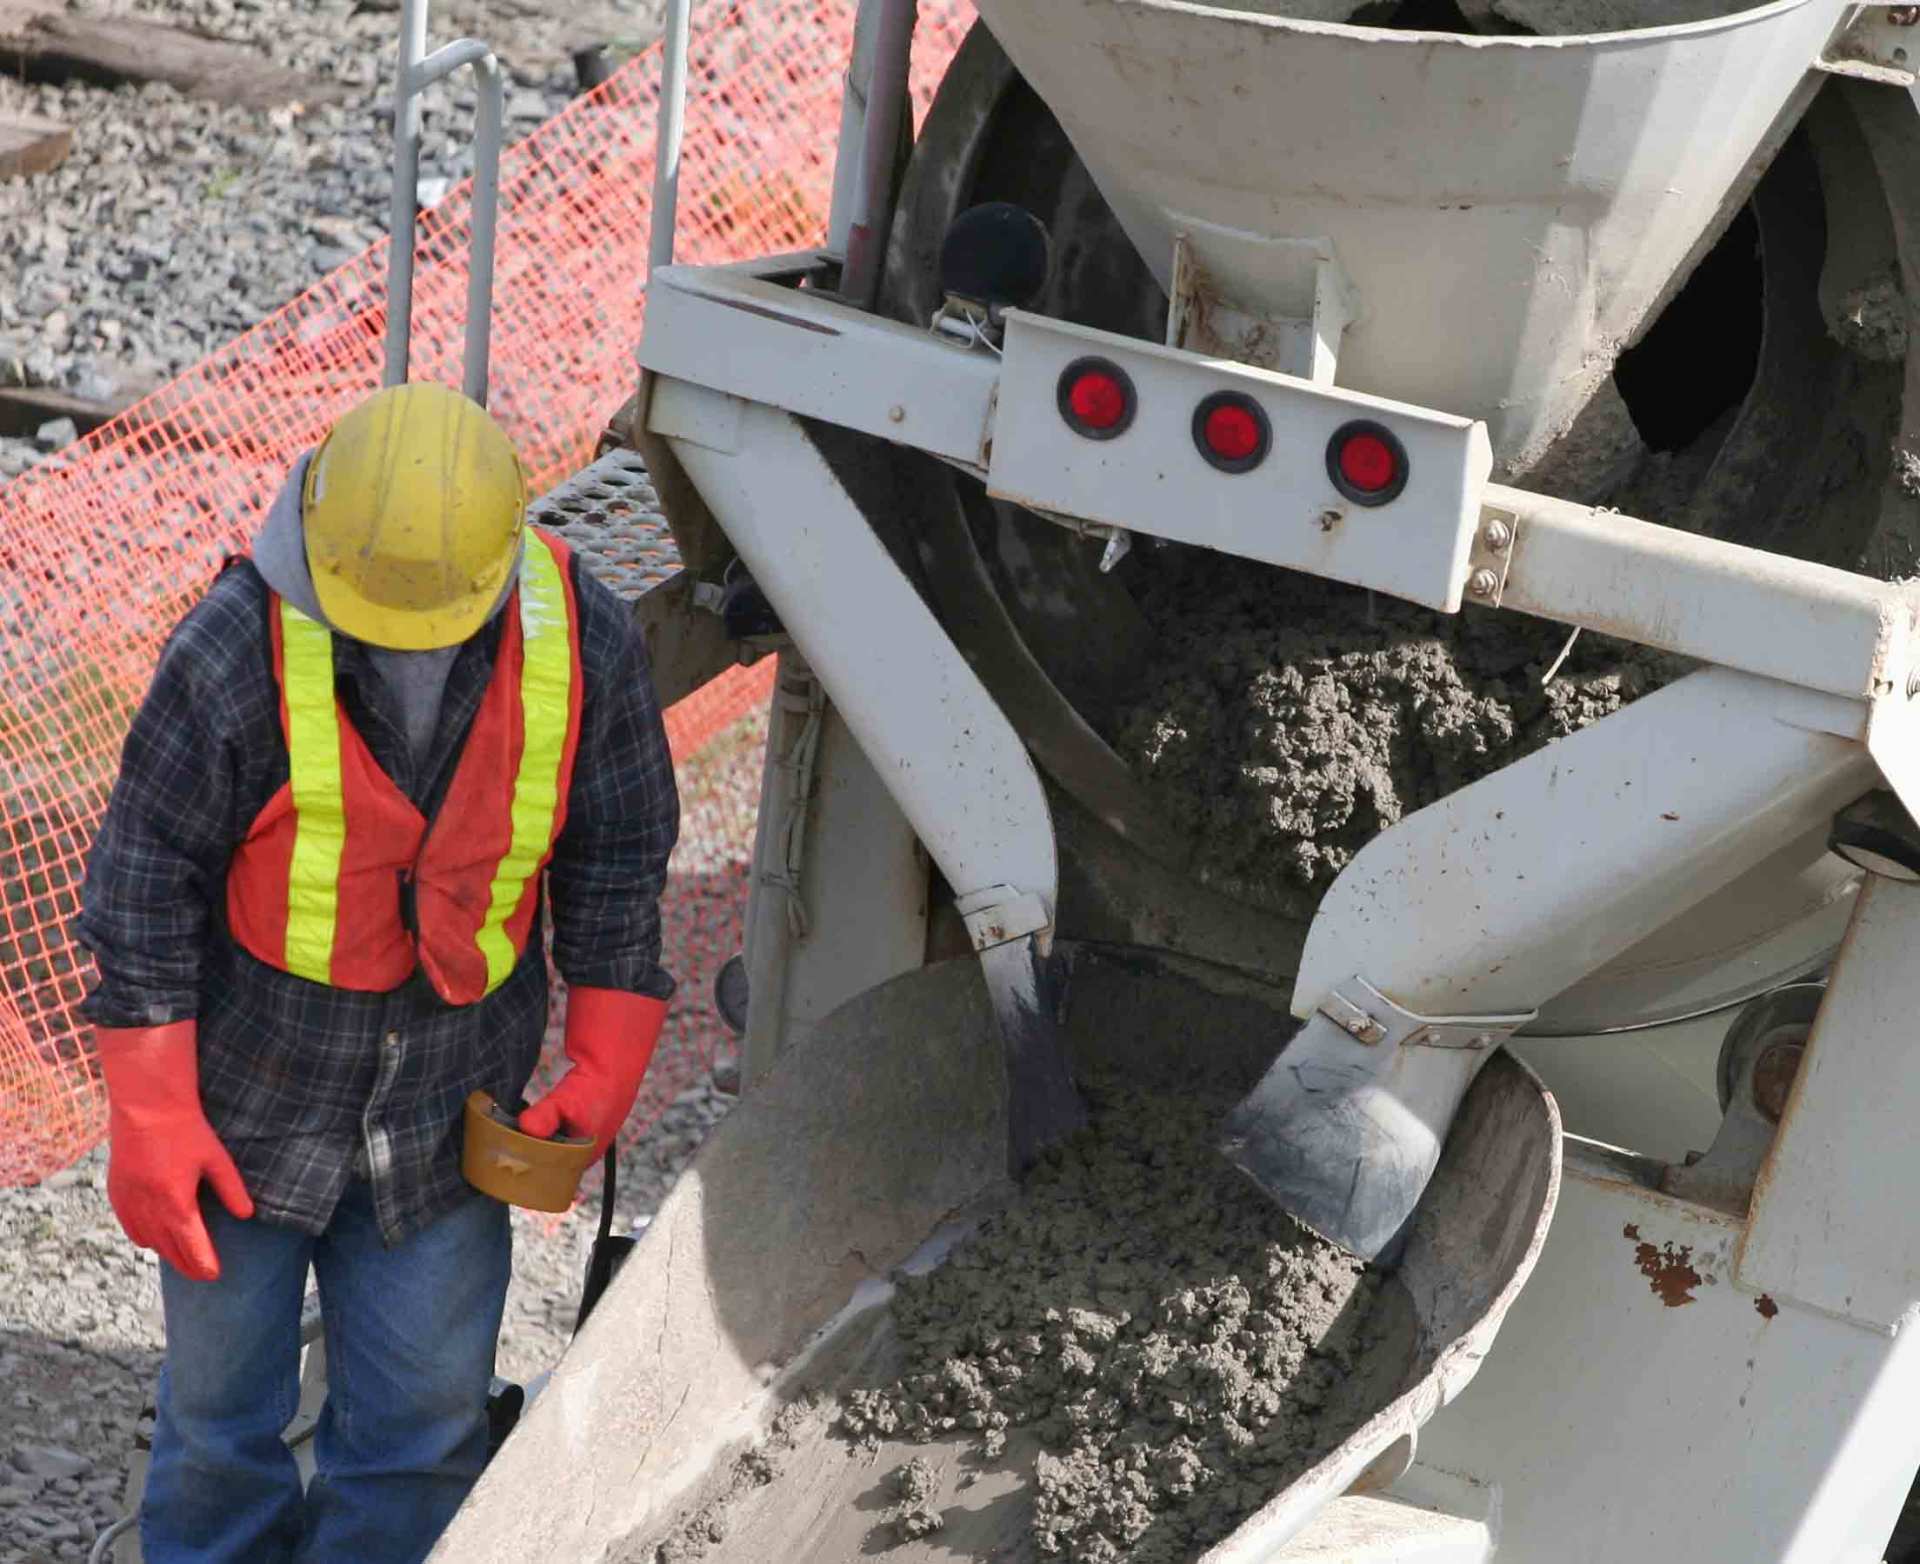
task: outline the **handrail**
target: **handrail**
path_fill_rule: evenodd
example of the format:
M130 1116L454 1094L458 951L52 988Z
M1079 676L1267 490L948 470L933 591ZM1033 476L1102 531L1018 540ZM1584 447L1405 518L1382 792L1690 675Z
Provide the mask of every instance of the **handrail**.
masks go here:
M499 161L504 125L505 75L496 56L484 42L463 38L425 55L428 0L403 0L401 42L395 94L395 167L390 226L387 329L383 384L404 385L409 371L412 291L419 172L420 94L461 68L472 67L479 82L479 100L474 140L476 166L472 184L467 305L462 390L483 407L488 395L492 285L499 188Z
M684 127L686 64L689 48L691 0L667 0L666 6L655 169L649 233L649 273L673 264L679 178Z

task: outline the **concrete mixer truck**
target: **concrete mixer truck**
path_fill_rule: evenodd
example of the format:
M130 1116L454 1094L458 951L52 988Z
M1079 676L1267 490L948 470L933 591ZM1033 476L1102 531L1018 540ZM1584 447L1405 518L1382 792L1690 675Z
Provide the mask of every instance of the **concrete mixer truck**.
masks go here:
M830 227L820 250L719 267L671 266L671 144L628 440L651 474L691 585L641 600L665 659L725 654L711 609L751 591L782 654L745 961L746 1094L664 1206L443 1541L437 1560L1139 1559L1817 1564L1882 1559L1920 1459L1920 1146L1920 831L1920 553L1920 118L1912 91L1920 8L1813 0L987 0L920 127L904 112L913 0L863 0L847 83ZM668 32L668 135L686 32Z

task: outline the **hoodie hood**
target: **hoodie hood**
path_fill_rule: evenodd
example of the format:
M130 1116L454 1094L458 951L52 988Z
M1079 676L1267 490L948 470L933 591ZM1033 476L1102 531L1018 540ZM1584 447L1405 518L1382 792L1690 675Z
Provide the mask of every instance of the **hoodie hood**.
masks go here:
M272 503L252 542L252 560L270 588L302 614L323 624L338 633L322 613L312 584L305 548L300 504L306 473L314 453L310 451L301 456Z
M309 451L299 459L272 503L252 542L252 561L272 591L304 615L322 624L337 636L343 634L323 614L313 587L307 558L302 517L302 496L306 471L314 453ZM436 733L447 679L461 645L425 651L400 651L369 646L366 650L376 673L396 699L416 772L427 765ZM519 569L511 569L486 622L497 616L518 582Z

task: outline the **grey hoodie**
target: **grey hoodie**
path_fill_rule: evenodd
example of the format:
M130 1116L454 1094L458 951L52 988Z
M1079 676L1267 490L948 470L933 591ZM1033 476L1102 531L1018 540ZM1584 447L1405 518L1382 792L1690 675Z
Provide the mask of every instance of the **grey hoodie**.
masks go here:
M251 558L270 588L299 611L341 635L321 611L308 568L301 514L301 499L305 474L313 453L301 456L272 504L253 541ZM426 765L436 733L447 677L461 647L414 652L367 647L370 662L400 707L411 756L416 770ZM511 571L488 620L498 613L518 580L518 570Z

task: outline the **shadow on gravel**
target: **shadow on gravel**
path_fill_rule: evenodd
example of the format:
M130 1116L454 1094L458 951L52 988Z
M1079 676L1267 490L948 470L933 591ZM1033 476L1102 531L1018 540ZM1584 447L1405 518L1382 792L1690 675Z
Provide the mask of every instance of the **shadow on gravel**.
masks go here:
M120 1517L129 1457L159 1371L160 1351L147 1347L100 1348L19 1330L0 1330L0 1560L55 1564L85 1559L97 1531Z

